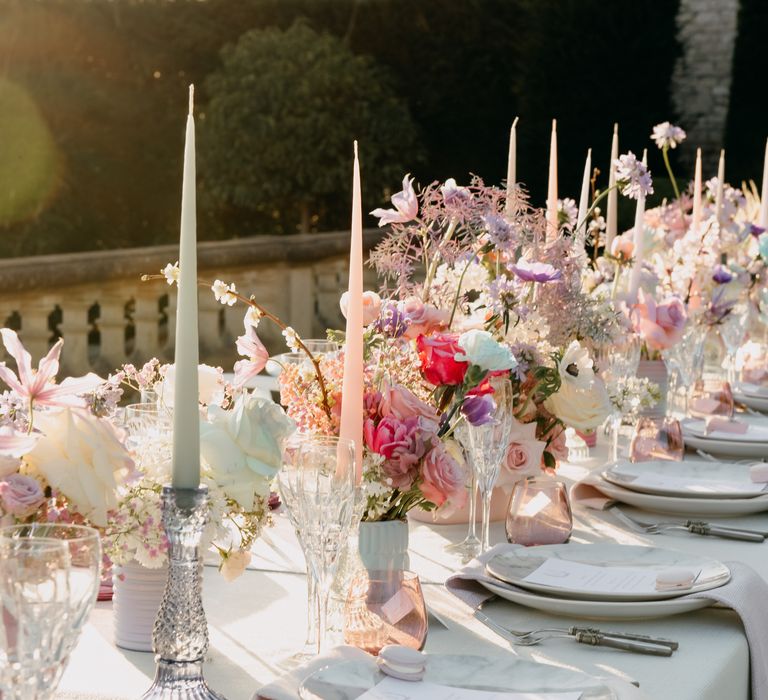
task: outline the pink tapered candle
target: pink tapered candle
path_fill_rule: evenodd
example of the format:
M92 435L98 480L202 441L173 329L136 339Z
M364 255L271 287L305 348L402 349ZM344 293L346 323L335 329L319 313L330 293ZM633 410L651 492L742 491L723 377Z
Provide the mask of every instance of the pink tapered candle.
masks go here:
M508 162L506 186L506 203L505 208L506 214L511 216L514 197L516 178L516 126L518 119L517 116L514 120L510 130L510 135L508 157Z
M698 147L696 156L695 169L693 200L692 227L694 232L698 232L701 223L702 205L702 174L701 149Z
M357 140L354 144L353 192L348 297L349 295L346 324L344 367L342 390L342 403L340 425L340 437L353 440L355 444L355 460L357 480L360 481L362 470L364 374L363 349L363 269L362 214L360 173L357 147Z
M556 122L553 118L552 127L550 149L549 174L547 204L546 212L547 226L547 239L550 240L556 238L559 231L558 220L558 193L557 152L557 143Z

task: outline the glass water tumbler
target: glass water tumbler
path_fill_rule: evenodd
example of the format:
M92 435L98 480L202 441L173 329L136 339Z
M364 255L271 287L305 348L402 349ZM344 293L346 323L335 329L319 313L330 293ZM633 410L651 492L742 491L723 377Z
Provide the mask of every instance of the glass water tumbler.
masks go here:
M572 530L572 514L567 491L563 483L550 478L536 478L520 481L515 484L509 505L505 523L507 540L511 543L527 546L565 543L569 540Z
M630 446L630 460L636 463L657 460L682 461L684 453L684 445L680 423L677 419L667 417L661 418L641 417L636 425Z
M694 386L689 404L689 411L692 416L700 417L717 416L732 418L734 410L734 400L730 382L714 379L703 379L697 381Z
M422 649L426 641L428 625L426 607L418 576L413 572L398 570L386 571L368 571L357 577L350 588L344 615L344 636L345 642L376 656L384 646L392 644L401 645L416 649Z

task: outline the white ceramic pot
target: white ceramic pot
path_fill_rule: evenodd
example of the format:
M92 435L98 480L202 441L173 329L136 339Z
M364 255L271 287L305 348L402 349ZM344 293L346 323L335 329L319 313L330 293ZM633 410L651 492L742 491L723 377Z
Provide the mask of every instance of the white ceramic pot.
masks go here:
M368 571L381 571L408 570L410 566L408 551L409 539L408 521L398 521L366 522L361 522L359 527L358 546L361 561Z
M153 569L144 567L134 560L127 564L114 567L113 584L114 639L117 646L128 650L152 652L152 630L164 591L168 573L167 565Z

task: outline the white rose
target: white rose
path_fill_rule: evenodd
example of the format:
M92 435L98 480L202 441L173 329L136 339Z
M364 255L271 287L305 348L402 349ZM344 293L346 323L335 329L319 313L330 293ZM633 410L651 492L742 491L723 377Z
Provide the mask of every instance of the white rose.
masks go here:
M589 354L588 350L580 345L579 341L573 340L566 350L558 367L560 377L563 384L568 384L581 390L587 390L592 384L595 378L595 374L593 365L593 361Z
M98 526L107 526L107 511L114 509L118 506L118 488L137 476L134 464L113 426L106 420L95 417L84 411L68 408L58 411L35 413L34 424L43 434L34 448L26 455L25 461L30 472L44 477L51 486L61 492L77 511Z
M198 368L198 380L199 402L205 405L219 405L224 398L224 382L222 370L202 363ZM165 376L158 389L160 395L164 404L170 408L174 406L175 365L169 365L166 371Z
M589 389L583 390L568 382L563 382L558 392L546 399L545 407L566 424L576 429L584 431L598 427L612 411L609 395L602 380L597 376Z
M294 425L279 406L270 400L252 396L240 398L232 411L225 411L216 407L209 409L209 418L201 424L201 455L206 465L209 478L224 491L227 496L235 500L244 508L249 509L253 507L256 496L268 497L270 482L280 468L282 460L281 443L294 429Z
M229 553L223 558L220 568L220 572L227 582L231 582L240 576L246 569L251 560L251 554L249 551L240 549Z
M497 371L513 369L518 365L509 348L500 344L488 331L473 329L462 334L457 342L464 352L455 354L456 361L466 361L488 371Z

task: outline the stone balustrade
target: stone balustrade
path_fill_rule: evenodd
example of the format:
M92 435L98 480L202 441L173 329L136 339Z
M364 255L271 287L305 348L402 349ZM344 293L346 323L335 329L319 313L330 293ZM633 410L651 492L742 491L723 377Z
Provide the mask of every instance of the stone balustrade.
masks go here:
M79 375L92 370L104 375L125 362L142 363L153 356L172 362L175 333L175 291L163 279L141 282L141 274L153 274L178 258L178 247L172 245L0 260L0 325L17 330L36 363L59 337L63 337L62 374ZM259 303L296 329L303 338L324 337L326 327L344 328L337 300L347 284L349 232L253 237L198 244L199 277L204 280L220 279L235 283L239 292L255 296ZM234 341L243 331L244 308L241 303L231 307L216 302L211 291L202 287L199 297L200 362L222 366L227 372L237 357ZM279 328L265 320L258 333L272 353L285 350ZM365 231L364 248L369 249L383 236L380 230ZM366 289L378 288L374 272L366 267Z

